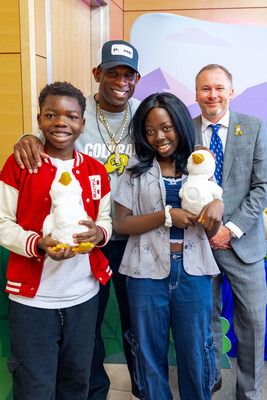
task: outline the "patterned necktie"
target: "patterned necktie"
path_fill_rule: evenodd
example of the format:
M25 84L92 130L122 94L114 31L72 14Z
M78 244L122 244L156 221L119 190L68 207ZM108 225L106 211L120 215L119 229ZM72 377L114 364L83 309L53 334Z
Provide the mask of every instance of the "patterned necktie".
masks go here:
M217 184L221 186L222 178L223 158L223 148L222 141L218 134L219 129L221 125L222 124L212 124L208 126L212 128L212 135L210 145L210 150L215 154L216 158L216 163L215 176L217 183Z

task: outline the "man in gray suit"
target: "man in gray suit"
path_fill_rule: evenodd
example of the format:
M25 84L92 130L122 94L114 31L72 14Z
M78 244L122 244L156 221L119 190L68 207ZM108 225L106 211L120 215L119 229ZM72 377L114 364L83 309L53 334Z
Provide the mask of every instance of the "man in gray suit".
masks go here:
M199 104L202 114L193 120L196 131L196 142L209 148L212 141L213 151L217 155L215 163L222 164L221 184L223 191L225 210L221 227L216 235L210 241L218 266L228 279L234 296L234 305L233 326L238 340L237 349L237 373L236 400L260 400L262 395L264 364L264 352L266 297L265 271L263 258L266 254L266 245L262 213L267 201L267 136L264 122L257 118L234 112L229 109L229 102L233 97L232 76L226 68L216 64L210 64L201 69L196 78L196 100ZM221 386L221 373L220 369L222 342L222 335L220 319L221 297L221 276L214 279L214 295L213 325L216 354L216 378L214 388L219 390ZM220 179L220 172L216 171L216 180Z

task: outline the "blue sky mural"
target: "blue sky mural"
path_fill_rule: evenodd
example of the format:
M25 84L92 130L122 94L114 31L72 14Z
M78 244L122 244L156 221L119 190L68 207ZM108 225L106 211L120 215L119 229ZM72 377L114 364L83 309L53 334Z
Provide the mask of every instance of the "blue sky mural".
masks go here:
M194 81L196 73L205 65L211 63L223 64L232 74L235 92L235 96L230 105L233 110L257 116L267 120L267 57L265 49L267 40L267 27L258 27L217 23L194 19L167 13L151 13L143 15L136 20L132 27L130 41L138 49L140 56L140 70L142 77L136 89L135 97L141 100L150 94L159 91L170 91L182 99L188 107L193 117L199 114L199 109L195 101L195 85Z

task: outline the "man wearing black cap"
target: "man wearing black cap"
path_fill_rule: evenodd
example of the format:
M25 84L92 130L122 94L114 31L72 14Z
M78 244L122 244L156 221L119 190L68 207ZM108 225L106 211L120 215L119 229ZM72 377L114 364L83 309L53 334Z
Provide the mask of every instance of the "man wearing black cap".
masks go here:
M110 179L112 199L117 188L119 178L133 152L133 145L128 132L129 123L139 104L138 100L132 99L136 85L140 78L138 70L138 54L135 48L127 42L117 40L104 43L101 52L101 59L98 67L92 69L95 80L99 83L99 90L97 94L88 96L85 114L86 123L84 132L75 143L76 149L93 157L105 165ZM132 360L130 346L123 334L130 328L128 305L125 288L125 277L119 274L118 270L126 243L126 237L119 236L114 233L110 242L103 249L113 271L113 282L119 306L122 326L124 351L131 378L133 398L138 397L138 389L134 381L132 371ZM96 342L91 369L90 388L88 400L106 400L110 382L103 365L105 354L104 345L101 336L101 326L109 295L109 286L100 286L100 301L96 334ZM41 164L41 159L48 157L43 151L43 144L36 136L26 135L14 146L14 156L20 168L26 167L30 173L37 173L38 168Z

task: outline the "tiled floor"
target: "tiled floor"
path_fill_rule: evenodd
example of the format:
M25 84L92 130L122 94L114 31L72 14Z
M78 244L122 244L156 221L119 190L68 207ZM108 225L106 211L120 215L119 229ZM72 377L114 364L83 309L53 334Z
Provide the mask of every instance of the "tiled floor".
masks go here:
M106 364L105 367L110 378L111 382L111 386L108 397L108 400L132 400L132 396L130 392L130 383L128 371L126 365L122 364ZM235 400L235 381L236 377L235 370L236 359L232 358L231 361L232 365L232 369L226 369L222 370L223 374L223 382L222 389L216 393L212 396L212 400ZM177 380L176 367L170 367L170 384L173 394L175 400L179 400L179 396L177 386ZM265 362L264 387L262 400L267 400L267 362Z

